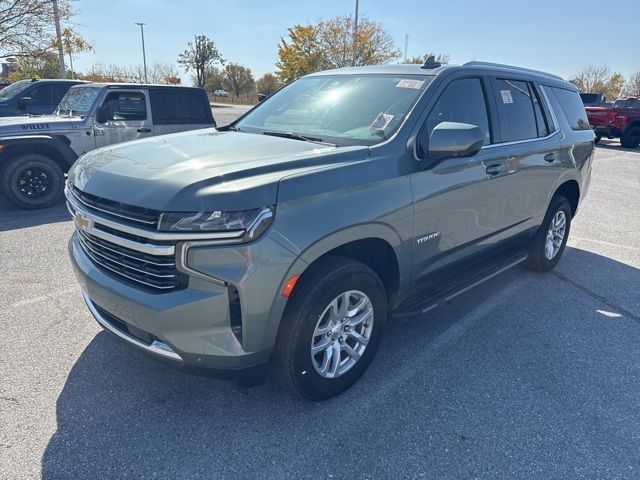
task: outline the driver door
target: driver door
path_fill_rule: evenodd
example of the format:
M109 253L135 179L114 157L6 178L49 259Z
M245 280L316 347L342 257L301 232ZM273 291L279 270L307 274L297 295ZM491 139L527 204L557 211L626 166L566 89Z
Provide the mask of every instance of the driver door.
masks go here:
M94 123L94 134L96 147L101 147L123 142L149 137L153 135L153 125L151 117L148 91L140 89L114 89L108 91L100 106L110 106L114 116L104 123Z

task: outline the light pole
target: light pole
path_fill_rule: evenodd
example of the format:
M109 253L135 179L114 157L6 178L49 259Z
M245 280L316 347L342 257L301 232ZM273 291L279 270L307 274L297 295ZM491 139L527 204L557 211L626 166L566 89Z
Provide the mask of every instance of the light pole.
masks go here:
M57 0L53 0L53 7L56 35L58 51L60 70L60 74L61 78L65 78L65 69L61 31L59 13L58 2Z
M143 57L144 75L145 83L148 83L147 76L146 55L145 51L144 34L144 28L145 23L139 22L135 22L135 24L140 26L141 31L142 47Z
M356 66L357 52L357 40L358 20L359 0L356 0L355 9L354 31L353 36L353 53L352 66Z

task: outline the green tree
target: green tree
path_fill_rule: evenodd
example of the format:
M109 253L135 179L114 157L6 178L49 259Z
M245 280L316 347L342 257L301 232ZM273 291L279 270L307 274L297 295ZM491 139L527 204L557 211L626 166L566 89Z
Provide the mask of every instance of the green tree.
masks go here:
M58 58L57 54L50 52L37 52L37 55L30 57L22 56L16 58L15 66L15 70L11 72L9 78L12 82L23 79L41 78L58 78L60 73Z
M270 95L279 89L281 86L277 78L274 74L270 73L265 73L256 83L256 88L258 93L266 95Z
M315 24L303 25L295 25L288 29L288 39L282 38L278 46L277 76L284 82L292 81L300 76L320 70L332 68L338 68L352 65L354 58L353 42L354 20L352 16L347 15L319 21ZM401 53L396 47L391 36L382 24L363 16L358 24L355 58L355 65L370 65L387 63L400 57Z
M612 100L618 97L621 93L625 85L625 80L622 74L617 72L613 72L606 66L587 65L580 70L569 81L575 85L580 92L591 92L604 94L606 98Z
M225 66L222 72L223 80L223 84L226 89L238 96L243 93L253 90L255 86L255 82L250 69L236 63L231 63Z
M178 64L184 67L187 72L191 71L195 71L195 85L199 87L204 87L206 82L206 74L207 68L212 66L216 62L223 64L224 62L213 41L204 35L197 35L193 42L188 42L188 46L183 53L179 54Z
M70 28L64 28L61 33L63 50L67 53L69 57L71 78L74 78L75 73L73 67L73 54L84 52L93 51L93 46L89 43L81 36L77 34ZM57 39L53 43L53 48L57 49L58 45Z
M51 50L55 39L53 4L52 0L0 0L0 57L17 56L35 57ZM70 0L58 0L60 21L67 25L73 13Z
M219 68L214 67L210 67L206 70L205 77L206 79L204 89L212 95L214 91L219 90L224 88L223 75Z
M404 63L409 64L423 64L426 58L433 55L435 57L435 61L444 64L449 63L450 57L448 54L431 52L427 52L422 56L417 56L409 57L404 60Z
M640 71L632 74L627 81L625 87L625 94L629 96L640 96Z

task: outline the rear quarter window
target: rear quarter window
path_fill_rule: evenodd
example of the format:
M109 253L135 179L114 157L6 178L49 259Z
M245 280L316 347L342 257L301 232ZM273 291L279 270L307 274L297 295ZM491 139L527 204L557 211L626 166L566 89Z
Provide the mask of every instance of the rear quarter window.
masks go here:
M160 125L199 124L213 124L210 108L200 91L188 91L166 90L159 89L150 91L153 119L154 124Z
M563 113L571 129L575 131L587 130L591 129L583 103L578 93L573 91L555 87L550 87L551 91L560 105Z

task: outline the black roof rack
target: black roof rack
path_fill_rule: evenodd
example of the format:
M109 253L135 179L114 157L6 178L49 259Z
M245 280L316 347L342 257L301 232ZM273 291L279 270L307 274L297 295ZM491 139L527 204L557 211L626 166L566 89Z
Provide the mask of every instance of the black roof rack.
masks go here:
M504 64L494 63L490 62L476 61L471 61L464 64L463 66L481 66L494 67L505 68L530 73L542 75L550 77L564 81L564 79L560 76L537 70Z

